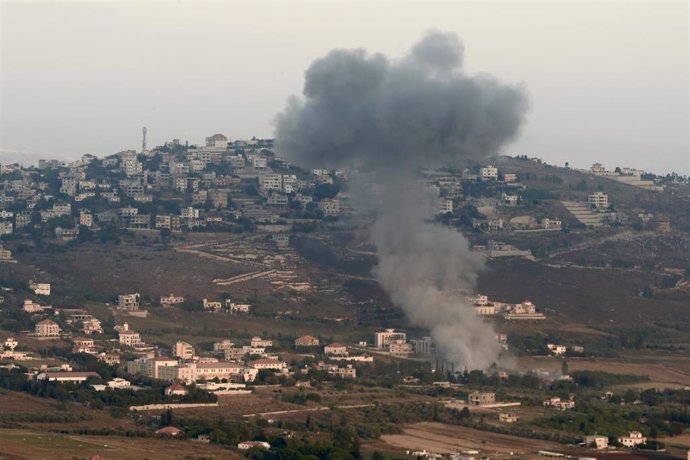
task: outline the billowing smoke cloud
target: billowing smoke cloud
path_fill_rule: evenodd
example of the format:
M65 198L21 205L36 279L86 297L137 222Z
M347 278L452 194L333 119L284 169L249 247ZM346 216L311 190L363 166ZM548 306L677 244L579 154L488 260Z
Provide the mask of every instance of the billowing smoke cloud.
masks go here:
M374 274L395 303L403 308L411 322L429 328L440 353L449 361L472 368L486 368L496 360L499 350L492 328L479 320L464 299L448 296L449 291L473 288L483 264L482 258L470 250L467 238L454 230L432 222L437 203L413 175L418 168L461 164L467 160L484 158L499 151L501 147L516 137L527 107L527 101L522 89L501 84L488 75L468 76L461 72L464 48L456 35L431 31L401 59L392 62L381 54L370 54L363 50L335 50L312 63L305 75L304 98L290 100L285 111L276 117L277 150L296 163L307 166L352 167L376 172L383 188L381 196L366 203L378 212L371 234L380 259Z

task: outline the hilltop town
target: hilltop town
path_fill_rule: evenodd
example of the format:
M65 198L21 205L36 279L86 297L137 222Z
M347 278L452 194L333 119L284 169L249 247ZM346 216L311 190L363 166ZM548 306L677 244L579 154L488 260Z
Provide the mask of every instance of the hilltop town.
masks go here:
M214 133L200 146L174 140L151 149L127 150L102 158L88 154L75 161L41 160L38 165L0 164L0 405L0 423L65 437L77 435L144 455L142 439L218 456L279 452L294 449L307 456L328 438L334 459L367 456L458 458L598 457L602 454L643 455L663 449L676 457L688 451L690 388L690 323L687 316L690 291L690 187L687 176L659 176L628 166L608 170L599 163L583 170L550 165L537 158L497 156L487 163L418 171L417 177L437 202L436 222L464 233L487 262L474 291L447 292L492 328L503 360L483 372L439 359L430 331L409 322L371 276L376 260L366 229L372 217L353 208L352 185L355 181L375 193L378 179L366 170L303 169L280 158L271 139L232 140ZM131 436L128 448L117 442Z

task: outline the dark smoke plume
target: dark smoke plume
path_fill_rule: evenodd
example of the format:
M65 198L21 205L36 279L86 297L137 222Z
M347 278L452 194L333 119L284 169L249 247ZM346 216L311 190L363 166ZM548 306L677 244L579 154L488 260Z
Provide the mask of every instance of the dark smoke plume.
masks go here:
M436 208L426 189L415 180L414 174L419 168L461 164L468 160L480 160L495 153L516 137L528 106L523 89L501 84L488 75L468 76L461 72L464 48L457 35L433 31L427 34L402 59L392 61L380 54L370 54L363 50L335 50L312 63L305 73L304 98L291 98L285 111L276 117L276 149L298 165L320 167L353 167L376 172L382 182L382 197L364 204L374 207L378 217L372 229L372 240L377 248L379 264L374 271L377 279L395 302L403 308L412 322L429 328L440 352L450 361L472 368L486 368L496 360L498 348L492 329L476 318L472 309L463 298L454 298L447 293L459 289L471 289L483 264L481 257L471 251L468 242L460 233L431 222Z

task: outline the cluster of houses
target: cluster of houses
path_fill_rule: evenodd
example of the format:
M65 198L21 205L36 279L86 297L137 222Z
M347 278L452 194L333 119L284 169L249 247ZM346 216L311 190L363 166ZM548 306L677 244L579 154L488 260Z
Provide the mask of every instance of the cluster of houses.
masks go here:
M430 356L434 353L434 345L431 337L425 337L418 339L407 340L407 333L393 329L387 329L375 333L375 340L374 345L376 349L386 352L393 356L402 357L408 356L413 354Z
M204 298L201 302L204 311L219 313L217 312L232 314L245 314L250 312L251 305L244 303L236 303L230 299L218 300L211 300ZM131 293L129 294L120 294L117 299L116 308L121 311L126 311L135 316L139 316L145 314L141 304L141 293ZM163 307L180 307L185 301L184 297L171 293L171 294L160 297L159 304Z
M22 229L59 219L58 224L49 226L55 237L64 240L76 239L84 228L95 230L113 225L120 228L180 231L212 227L216 230L231 229L243 220L259 223L274 223L282 219L291 219L292 223L340 215L341 199L336 193L318 193L319 186L333 185L343 173L324 169L300 170L274 155L272 139L228 140L222 133L207 137L204 145L183 145L177 139L150 150L126 150L102 159L88 153L75 161L41 160L37 168L18 165L1 165L0 174L0 235L13 233ZM146 211L147 204L159 202L176 203L165 208L167 212L153 213Z
M10 234L31 227L49 228L55 238L67 241L78 238L83 229L95 230L114 226L118 228L168 230L172 232L199 230L210 227L215 231L233 230L247 222L262 225L279 223L286 230L294 226L338 215L349 210L347 193L339 192L337 185L357 176L359 182L376 184L376 178L363 171L316 169L302 170L275 156L272 139L230 140L221 133L206 137L204 145L190 145L174 140L149 150L127 150L100 159L89 153L74 161L41 160L37 168L14 165L0 165L0 234ZM498 192L494 205L514 207L521 203L520 190L524 189L515 173L501 171L491 164L457 173L424 170L421 177L438 196L438 213L453 214L463 191L463 182L498 184L513 191ZM490 219L479 219L474 223L478 228L503 229L503 222L497 223ZM547 230L560 229L560 219L543 219L540 225ZM149 203L174 205L158 206L166 212L151 213ZM511 222L508 226L518 228L520 224Z
M629 448L634 448L647 442L647 438L643 434L638 431L630 431L627 436L621 436L617 438L618 443L624 447ZM607 436L597 435L589 435L584 438L583 446L584 445L600 450L609 449L609 439Z
M478 294L467 299L474 308L476 315L489 317L498 316L510 320L542 320L546 318L544 314L537 311L536 307L532 302L528 300L515 304L501 302L490 300L486 295Z
M607 170L601 163L594 163L589 169L582 171L588 173L607 178L623 183L647 190L656 191L663 191L664 189L663 185L657 184L652 180L644 179L643 177L646 173L645 171L637 168L624 167L622 168L618 167L611 171Z

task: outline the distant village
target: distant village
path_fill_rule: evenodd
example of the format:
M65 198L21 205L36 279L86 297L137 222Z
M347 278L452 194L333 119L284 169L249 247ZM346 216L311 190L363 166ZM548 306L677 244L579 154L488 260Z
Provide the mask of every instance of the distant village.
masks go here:
M176 139L149 150L144 139L141 151L127 150L101 159L88 153L75 161L41 160L37 166L25 167L19 164L0 164L0 239L41 238L62 242L114 239L119 230L158 230L163 237L185 231L269 232L278 247L288 247L290 231L310 231L317 222L338 220L339 216L352 214L347 184L354 177L375 189L377 179L365 171L317 169L303 170L278 157L273 150L273 139L230 140L220 133L206 138L204 145L189 145ZM438 215L446 221L490 235L511 231L559 231L564 229L563 215L533 216L510 211L521 207L526 190L518 174L489 165L458 171L423 170L420 177L438 197ZM618 220L608 196L596 191L582 201L562 201L563 206L585 227L596 228ZM649 190L662 190L663 186L647 178L644 171L628 168L607 171L602 165L596 164L586 172ZM529 255L489 235L486 244L474 248L490 257L519 256ZM12 251L0 247L0 261L13 261ZM653 217L654 224L662 230L671 226L663 217ZM525 160L540 162L536 157Z

